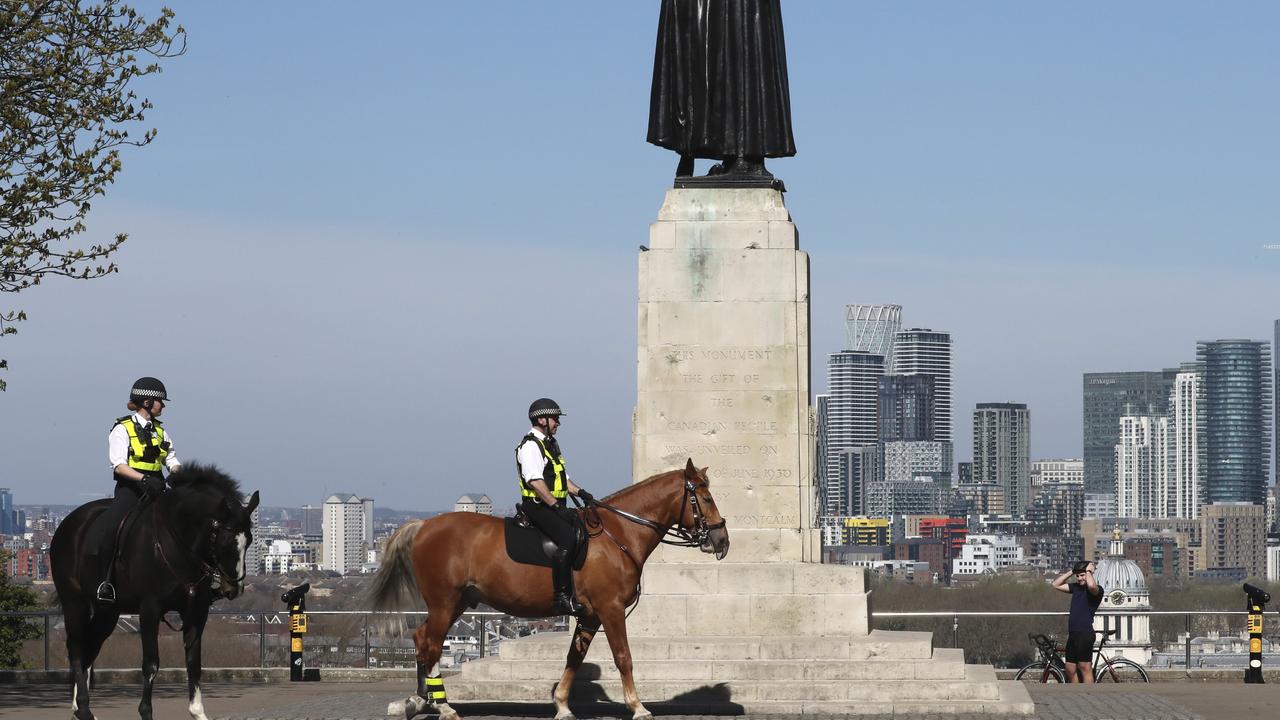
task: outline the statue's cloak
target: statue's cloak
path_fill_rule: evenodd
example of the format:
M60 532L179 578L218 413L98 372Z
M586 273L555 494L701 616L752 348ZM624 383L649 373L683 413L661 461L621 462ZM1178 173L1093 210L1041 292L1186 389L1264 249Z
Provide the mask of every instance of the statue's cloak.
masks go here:
M782 19L778 0L662 0L656 47L647 142L687 155L715 159L734 157L789 157L796 153L792 129Z

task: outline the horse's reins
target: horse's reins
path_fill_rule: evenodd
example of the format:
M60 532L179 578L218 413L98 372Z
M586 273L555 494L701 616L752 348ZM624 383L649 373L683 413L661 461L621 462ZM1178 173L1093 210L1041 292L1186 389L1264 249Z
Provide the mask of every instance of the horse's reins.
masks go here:
M629 547L617 539L613 535L599 518L597 507L603 508L637 524L650 528L659 534L659 543L685 547L700 547L708 541L710 532L725 527L727 523L722 519L720 523L709 524L701 511L696 498L696 490L691 480L685 479L685 493L680 503L683 507L685 499L689 501L694 520L695 528L692 532L684 529L678 522L672 526L665 526L594 498L586 503L587 531L589 537L596 537L603 532L633 564L637 573L636 597L626 615L627 618L637 605L642 594L642 565L632 554ZM591 527L599 527L599 531L593 534ZM673 535L678 539L669 539Z
M654 521L638 516L630 512L596 499L591 500L587 505L601 507L635 523L651 528L660 534L659 542L680 547L700 547L708 541L710 532L725 527L727 523L722 519L719 523L709 524L701 510L697 500L695 488L691 481L686 479L684 496L681 501L681 505L688 499L694 519L694 531L689 531L677 523L670 526L663 526Z

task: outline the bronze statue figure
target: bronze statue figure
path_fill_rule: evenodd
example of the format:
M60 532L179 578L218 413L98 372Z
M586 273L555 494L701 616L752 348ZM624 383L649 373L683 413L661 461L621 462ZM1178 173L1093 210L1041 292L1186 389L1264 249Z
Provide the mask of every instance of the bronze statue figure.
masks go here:
M656 47L647 142L678 152L677 185L780 186L765 168L763 158L790 157L796 153L792 132L784 39L779 0L662 0ZM719 160L702 182L687 183L693 173L695 157Z

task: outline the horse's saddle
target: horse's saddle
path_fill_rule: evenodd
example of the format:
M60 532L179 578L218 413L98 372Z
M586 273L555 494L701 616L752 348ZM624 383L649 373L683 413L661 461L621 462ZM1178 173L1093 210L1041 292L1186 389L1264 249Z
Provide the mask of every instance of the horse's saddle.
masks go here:
M557 548L554 542L518 513L515 518L504 518L504 534L507 554L515 563L552 567L552 558ZM580 522L576 526L577 540L573 563L574 570L580 570L585 562L588 541Z

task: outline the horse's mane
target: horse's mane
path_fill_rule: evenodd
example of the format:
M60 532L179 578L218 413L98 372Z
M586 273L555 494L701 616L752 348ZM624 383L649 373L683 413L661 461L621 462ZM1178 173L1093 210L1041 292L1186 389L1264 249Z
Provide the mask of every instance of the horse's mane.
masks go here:
M624 499L631 494L656 483L656 481L676 473L683 473L683 468L679 468L668 471L651 476L637 483L632 484L605 497L603 500L612 504L615 499Z
M239 501L241 497L240 487L238 482L212 464L191 463L182 466L179 471L169 476L169 481L175 490L196 492L205 491L221 497L231 497Z

